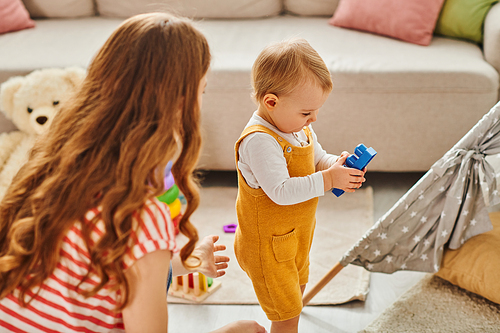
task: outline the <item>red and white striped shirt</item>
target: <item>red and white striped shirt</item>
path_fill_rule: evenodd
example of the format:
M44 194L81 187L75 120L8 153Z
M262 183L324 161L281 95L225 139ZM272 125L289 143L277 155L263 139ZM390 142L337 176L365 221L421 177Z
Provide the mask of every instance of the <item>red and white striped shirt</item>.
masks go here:
M89 270L90 257L81 234L81 222L76 222L64 238L60 251L60 258L56 268L52 274L43 284L37 297L33 299L27 308L20 307L17 296L18 290L0 300L0 332L8 331L17 332L124 332L122 313L113 311L120 297L119 292L110 290L110 283L106 284L96 295L86 298L79 293L76 287ZM155 198L147 201L140 212L134 213L133 218L133 232L129 240L129 247L124 257L123 264L124 270L132 266L135 262L146 254L159 250L169 249L173 252L178 252L175 240L174 228L167 205L160 202ZM96 225L91 234L91 241L96 242L104 233L104 224L101 219ZM97 277L91 274L89 279L81 285L79 289L88 290L99 282ZM86 223L99 213L99 209L95 208L87 213L83 222Z

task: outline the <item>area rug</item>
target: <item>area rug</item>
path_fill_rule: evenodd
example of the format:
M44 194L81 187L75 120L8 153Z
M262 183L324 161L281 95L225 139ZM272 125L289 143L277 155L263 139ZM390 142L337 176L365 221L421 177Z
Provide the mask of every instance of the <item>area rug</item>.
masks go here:
M316 228L310 256L310 274L308 286L310 288L314 285L339 261L342 256L373 224L373 197L372 188L359 189L354 193L346 193L338 198L331 193L327 193L319 199ZM214 234L220 236L219 243L227 245L225 253L231 258L226 275L218 279L222 286L201 303L205 304L258 304L250 279L240 268L234 255L233 249L234 233L224 233L223 226L229 224L237 223L235 204L238 189L234 187L206 187L201 190L201 203L199 209L192 215L192 222L199 231L200 239L205 236ZM344 269L311 300L310 305L342 304L354 300L364 301L368 292L370 273L362 268L350 264ZM168 303L188 303L192 302L176 297L168 296ZM179 235L177 240L179 244L184 244L185 236Z
M410 332L414 333L423 332L456 333L465 332L469 333L476 332L500 332L500 305L458 287L432 274L428 274L420 281L406 292L394 303L381 314L375 321L370 324L361 332L365 333L378 332L376 333L389 332L393 333L402 332Z

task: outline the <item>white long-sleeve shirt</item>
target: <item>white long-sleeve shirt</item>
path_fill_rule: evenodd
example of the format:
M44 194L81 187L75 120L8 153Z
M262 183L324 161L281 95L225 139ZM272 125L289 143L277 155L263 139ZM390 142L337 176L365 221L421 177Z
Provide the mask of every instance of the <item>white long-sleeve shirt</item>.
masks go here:
M311 125L308 126L312 133L314 148L314 160L317 172L304 177L290 177L281 146L272 136L262 132L251 133L241 141L239 151L238 168L249 186L253 188L261 188L272 201L280 205L290 205L306 201L310 199L324 195L324 185L323 176L320 171L329 168L337 160L338 156L326 153L318 141ZM308 139L303 130L295 133L283 133L254 112L246 127L254 125L262 125L275 132L291 144L295 146L303 146L308 144Z

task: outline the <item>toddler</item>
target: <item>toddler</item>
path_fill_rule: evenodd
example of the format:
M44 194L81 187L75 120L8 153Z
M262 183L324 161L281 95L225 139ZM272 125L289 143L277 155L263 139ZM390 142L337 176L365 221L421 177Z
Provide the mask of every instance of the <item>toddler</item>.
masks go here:
M342 166L349 155L346 151L339 156L327 154L322 148L310 124L317 120L318 113L331 91L333 86L329 71L318 53L303 39L292 39L268 46L259 55L252 68L253 96L258 106L235 145L235 150L238 175L238 194L236 206L239 225L236 231L234 246L236 257L241 267L251 279L260 304L267 316L272 321L271 332L296 332L302 307L302 296L309 273L309 254L315 226L315 215L318 199L326 191L335 187L351 193L363 185L365 172Z

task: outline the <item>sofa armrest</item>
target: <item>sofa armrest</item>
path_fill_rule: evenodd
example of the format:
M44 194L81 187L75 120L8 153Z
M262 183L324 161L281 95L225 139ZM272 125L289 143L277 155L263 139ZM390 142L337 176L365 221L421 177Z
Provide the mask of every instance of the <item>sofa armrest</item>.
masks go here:
M490 63L500 74L500 2L492 7L489 11L485 19L484 26L484 37L483 44L484 56L487 62Z

